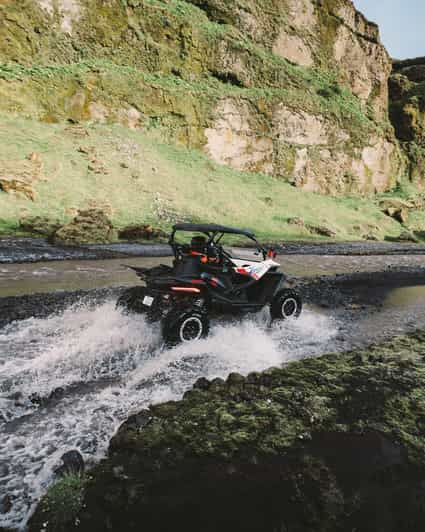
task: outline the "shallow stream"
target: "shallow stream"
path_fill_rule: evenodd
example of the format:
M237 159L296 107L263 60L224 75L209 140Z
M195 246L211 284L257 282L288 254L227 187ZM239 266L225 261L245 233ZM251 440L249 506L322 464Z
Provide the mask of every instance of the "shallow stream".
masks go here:
M47 318L32 318L12 323L0 330L0 527L23 527L32 507L51 481L55 467L60 465L60 456L69 449L79 449L89 464L104 456L111 436L128 415L153 403L178 398L200 377L225 377L231 372L247 373L301 358L363 345L425 325L425 288L420 281L409 286L374 286L366 283L351 290L378 292L380 304L368 309L362 305L340 308L307 306L300 319L267 327L267 312L239 321L213 323L210 337L195 344L163 349L158 327L147 324L141 316L126 316L117 309L113 298L95 303L89 297ZM80 261L22 265L2 265L0 272L0 296L55 290L133 284L135 276L120 265L124 262L140 265L165 262L157 259ZM285 256L280 260L289 275L320 275L423 265L425 257L341 257Z

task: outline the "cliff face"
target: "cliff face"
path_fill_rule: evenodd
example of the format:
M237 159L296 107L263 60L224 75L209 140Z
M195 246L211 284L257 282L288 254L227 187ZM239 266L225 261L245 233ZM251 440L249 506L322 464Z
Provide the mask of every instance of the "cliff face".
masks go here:
M19 3L3 0L0 4L0 99L0 110L18 112L50 123L66 119L74 121L120 122L128 126L152 131L165 140L204 150L215 161L242 170L257 171L281 177L300 187L324 193L372 192L390 189L403 173L403 162L387 118L387 83L392 64L379 40L378 29L355 10L350 0L246 0L235 2L220 0L27 0Z
M390 96L391 100L390 113L391 119L394 125L396 134L407 153L409 160L410 179L417 184L423 185L425 170L425 57L414 59L394 62L393 72L390 81Z

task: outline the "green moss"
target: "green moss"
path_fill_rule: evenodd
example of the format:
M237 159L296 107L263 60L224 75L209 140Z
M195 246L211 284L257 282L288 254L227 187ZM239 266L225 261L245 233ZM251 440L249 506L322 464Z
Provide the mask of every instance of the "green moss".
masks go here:
M228 517L236 514L238 524L246 518L247 501L255 501L259 526L253 530L277 530L275 521L265 527L264 521L270 514L259 501L273 499L286 520L296 508L292 521L298 525L307 513L313 521L314 528L306 525L302 530L331 530L338 522L342 531L364 507L376 513L376 496L386 502L402 492L411 500L412 489L422 481L424 468L423 446L425 366L424 356L425 332L418 331L365 349L306 359L244 377L232 375L226 380L200 381L181 400L151 407L125 422L111 441L109 456L90 471L90 477L82 487L79 480L63 481L49 490L30 522L29 531L36 531L41 522L51 532L71 531L77 523L80 530L122 529L122 514L130 530L138 530L142 521L148 530L167 529L183 521L190 530L202 529L202 525L190 528L197 515L207 515L210 524L212 514L206 510L210 507ZM329 501L330 509L324 510L320 493ZM416 516L423 515L420 504L412 507ZM75 500L64 513L64 501ZM205 511L191 513L186 510L191 507ZM369 513L361 521L370 524ZM299 506L292 498L299 497Z
M414 422L425 403L421 390L425 380L425 372L422 356L424 334L418 333L409 336L397 338L385 344L349 354L330 355L289 364L286 368L248 376L241 388L224 383L215 387L213 382L208 392L197 390L196 395L188 394L178 408L174 403L172 411L154 409L155 421L138 436L144 447L158 449L167 447L170 441L185 441L182 451L187 458L194 454L231 456L236 452L249 455L251 446L255 442L256 449L266 453L279 454L293 446L303 432L326 430L330 427L344 427L348 430L378 430L390 434L396 429L406 436L404 443L419 457L422 447L421 433ZM120 448L120 438L127 433L124 428L114 439L114 449ZM239 397L242 390L248 400L241 402Z
M68 529L69 527L78 526L78 516L83 506L85 480L79 476L75 475L67 475L52 485L40 503L40 511L39 516L40 520L41 530L61 532Z

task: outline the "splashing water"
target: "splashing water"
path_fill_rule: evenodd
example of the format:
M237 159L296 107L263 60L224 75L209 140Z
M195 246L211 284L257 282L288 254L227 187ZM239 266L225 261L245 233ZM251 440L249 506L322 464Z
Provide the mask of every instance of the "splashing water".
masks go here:
M299 320L276 324L270 329L266 326L267 318L263 315L237 322L213 324L210 336L206 339L167 350L162 347L159 327L147 324L141 316L126 316L115 308L115 302L111 301L97 307L77 305L47 319L31 319L11 324L0 332L0 502L7 493L12 505L11 511L0 515L0 527L24 527L32 508L53 477L53 471L63 453L72 448L78 448L89 463L104 457L111 436L130 413L157 402L179 398L201 375L208 378L223 377L234 371L245 374L306 356L315 355L332 348L332 342L338 331L337 323L325 316L306 310Z

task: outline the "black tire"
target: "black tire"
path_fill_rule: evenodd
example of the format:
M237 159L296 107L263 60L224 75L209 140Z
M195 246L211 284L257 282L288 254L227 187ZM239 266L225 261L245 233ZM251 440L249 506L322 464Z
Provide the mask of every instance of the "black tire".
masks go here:
M295 290L287 289L279 292L274 298L271 304L271 316L273 320L284 320L290 318L298 318L302 311L302 301L300 295Z
M136 286L125 290L118 299L116 304L117 308L123 309L125 312L142 314L147 312L148 308L143 304L143 300L147 292L146 287L140 286Z
M163 318L162 327L163 337L166 345L173 346L184 343L195 341L208 336L210 327L208 316L203 312L197 309L191 309L183 310L172 310Z

